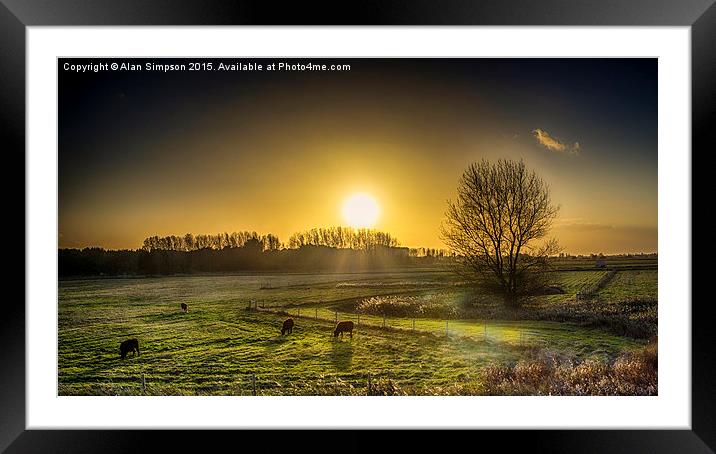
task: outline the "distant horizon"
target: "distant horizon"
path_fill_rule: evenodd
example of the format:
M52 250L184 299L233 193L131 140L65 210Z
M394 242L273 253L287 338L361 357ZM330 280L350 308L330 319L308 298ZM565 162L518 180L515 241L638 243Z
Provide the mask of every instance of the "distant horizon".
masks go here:
M604 251L577 252L561 251L567 256L592 256L601 254L605 256L634 255L658 255L658 251L649 251L643 250L641 251L603 252ZM140 242L139 246L133 247L129 247L111 248L95 244L91 244L80 246L59 246L58 249L77 249L94 248L103 249L109 251L116 251L127 250L134 251L144 249ZM170 236L182 237L188 234L196 236L201 235L214 235L237 232L245 232L249 230L239 229L226 232L200 233L185 232L181 234L155 235L149 237L156 236L160 238ZM434 250L450 251L449 248L443 247L437 248L422 246L416 246L406 245L399 243L396 247L400 248ZM288 245L288 243L279 237L281 244L281 249L291 249ZM271 232L255 232L259 237L271 234ZM329 226L336 227L349 228L349 226ZM396 239L400 242L400 237Z

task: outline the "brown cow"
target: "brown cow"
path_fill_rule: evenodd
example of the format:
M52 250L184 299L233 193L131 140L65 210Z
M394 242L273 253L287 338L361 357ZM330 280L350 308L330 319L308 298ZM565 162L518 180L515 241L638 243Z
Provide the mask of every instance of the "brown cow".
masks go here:
M123 341L120 345L120 355L122 359L125 359L128 353L132 352L133 357L135 352L139 356L139 345L137 339L131 339Z
M291 334L294 324L293 318L289 318L283 322L282 330L281 331L281 335L283 335L286 333Z
M335 329L333 333L335 338L336 337L340 334L342 338L344 332L348 332L351 338L352 338L352 332L354 327L354 323L351 321L342 321L337 324Z
M186 303L181 303L181 305L180 305L183 312L186 313L188 311L188 307Z

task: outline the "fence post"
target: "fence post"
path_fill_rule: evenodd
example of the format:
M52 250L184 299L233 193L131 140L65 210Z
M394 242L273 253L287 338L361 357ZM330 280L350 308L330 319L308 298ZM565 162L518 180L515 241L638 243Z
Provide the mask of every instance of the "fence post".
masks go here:
M315 319L318 319L318 308L315 308Z
M487 324L485 321L484 326L484 340L487 341Z
M145 392L146 390L146 386L145 375L146 374L142 373L142 391Z
M446 337L449 337L449 333L448 324L449 322L446 318Z
M412 322L412 330L415 331L415 319L413 319Z
M298 311L298 315L296 316L300 317L300 310L301 310L299 306Z
M254 374L252 374L252 392L255 397L257 395L256 390L256 375Z
M368 390L367 395L371 395L371 390L372 386L371 379L371 375L372 374L368 373L367 381L368 385Z

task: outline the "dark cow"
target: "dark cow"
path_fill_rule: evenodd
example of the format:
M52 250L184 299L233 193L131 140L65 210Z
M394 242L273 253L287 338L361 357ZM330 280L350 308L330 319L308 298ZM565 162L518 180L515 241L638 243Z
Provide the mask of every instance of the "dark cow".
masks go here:
M336 337L340 334L342 338L344 332L350 333L349 334L352 339L352 332L354 327L354 323L351 321L342 321L337 324L335 329L333 333L334 337Z
M128 353L131 352L133 356L136 351L137 356L140 353L139 348L139 344L137 339L131 339L123 341L120 345L120 355L122 359L125 359Z
M181 303L181 305L180 305L183 312L186 313L188 311L188 307L186 303Z
M293 318L289 318L283 322L282 330L281 331L281 335L283 335L286 333L291 334L294 324Z

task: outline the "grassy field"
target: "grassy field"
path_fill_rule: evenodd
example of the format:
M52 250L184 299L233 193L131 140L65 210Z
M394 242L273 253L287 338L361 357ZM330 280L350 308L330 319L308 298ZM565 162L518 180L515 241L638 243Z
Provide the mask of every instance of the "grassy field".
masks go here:
M461 318L463 308L472 300L472 291L453 274L434 269L413 272L309 275L305 274L218 276L77 280L60 281L59 293L58 372L59 394L245 395L253 393L253 376L258 394L365 394L368 374L376 385L389 381L410 394L441 394L457 383L468 384L478 391L484 369L493 364L515 364L536 347L579 361L595 358L609 359L643 345L645 341L617 335L604 330L563 323L538 320L507 321ZM356 308L361 300L373 298L413 298L454 309L449 321L431 316L385 317L385 326L382 315L360 313ZM634 287L639 295L656 296L656 270L622 269L599 294L599 304L617 305ZM566 293L558 296L565 301L603 277L605 270L564 271L556 274ZM359 322L353 339L336 340L330 335L335 318ZM121 360L118 353L119 341L133 337L139 338L142 355ZM296 325L293 335L280 337L280 328L285 312L295 317ZM178 309L182 301L190 306L186 315ZM251 300L260 310L247 310Z
M603 289L599 292L599 299L607 302L634 300L643 299L656 300L658 292L657 279L657 270L635 270L633 271L621 271L617 272L614 279Z

